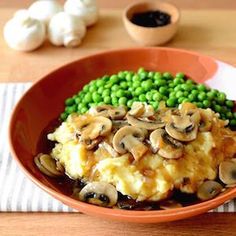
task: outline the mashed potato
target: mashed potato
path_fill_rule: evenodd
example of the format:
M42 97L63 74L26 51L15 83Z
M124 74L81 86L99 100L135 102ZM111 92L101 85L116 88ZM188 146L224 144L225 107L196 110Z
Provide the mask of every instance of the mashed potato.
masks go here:
M195 193L200 184L205 180L214 180L217 176L219 164L225 159L232 156L236 151L235 145L236 141L230 130L224 128L225 122L218 119L217 115L211 112L212 120L211 128L198 132L196 137L193 141L184 142L183 152L180 158L166 158L158 152L153 152L150 148L143 153L141 158L137 160L133 158L131 151L124 153L118 153L118 155L112 155L112 152L107 149L103 142L111 144L109 140L113 138L115 131L111 134L106 134L96 147L95 149L89 150L84 143L79 140L76 134L78 128L76 122L79 120L73 119L69 119L61 124L61 126L56 129L54 133L48 135L49 139L58 142L52 151L51 155L63 165L67 174L73 179L83 179L88 182L97 181L101 181L109 183L115 186L118 191L124 195L130 196L134 199L141 201L147 200L158 201L167 198L175 187L183 192L190 193ZM234 143L233 147L226 143Z

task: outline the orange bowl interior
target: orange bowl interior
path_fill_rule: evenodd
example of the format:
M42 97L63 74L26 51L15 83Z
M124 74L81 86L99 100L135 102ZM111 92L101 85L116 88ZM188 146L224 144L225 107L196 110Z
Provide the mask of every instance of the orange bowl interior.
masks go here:
M14 110L11 119L9 133L9 140L12 154L29 178L39 186L56 198L66 204L87 214L125 221L148 223L153 222L169 221L184 218L205 212L215 207L236 196L236 187L223 194L209 201L179 209L159 211L131 211L102 208L77 201L63 194L60 189L39 172L33 162L33 158L37 153L37 144L42 131L53 119L57 118L64 108L64 100L68 97L79 91L86 83L103 75L115 73L121 70L137 70L140 66L148 70L161 71L168 71L174 73L182 71L197 82L203 82L212 76L217 69L217 64L215 60L209 57L182 50L163 48L133 48L106 52L84 58L71 63L60 68L52 72L33 85L20 100Z

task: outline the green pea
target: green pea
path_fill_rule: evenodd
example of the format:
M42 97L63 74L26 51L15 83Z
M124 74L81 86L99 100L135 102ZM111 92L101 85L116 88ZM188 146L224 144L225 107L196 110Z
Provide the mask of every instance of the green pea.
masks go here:
M235 113L234 111L233 116L236 120L236 112Z
M183 97L179 97L181 98L178 98L178 104L184 103L182 102L187 98Z
M192 94L196 96L200 93L198 91L194 89L194 90L191 91L191 95Z
M146 99L149 101L151 101L153 97L153 96L152 92L147 92L146 95Z
M162 100L162 96L159 92L155 92L153 95L153 101L161 101Z
M187 84L183 84L182 83L181 88L186 91L191 91L192 90L192 86Z
M117 97L121 97L125 96L125 91L121 89L120 89L115 93Z
M104 86L105 85L105 81L100 79L96 81L96 86L99 87Z
M96 85L91 85L89 89L89 92L93 93L93 92L97 91L97 89Z
M206 91L207 90L205 85L201 84L197 85L198 90L202 91Z
M140 67L137 72L137 73L141 73L146 72L144 68L142 67Z
M82 107L81 112L83 114L87 112L88 110L88 108L86 107Z
M144 72L139 73L140 78L143 80L148 77L148 72L144 71Z
M176 98L179 98L185 95L184 94L182 91L177 91L175 94Z
M124 81L120 83L120 87L124 89L127 89L128 87L128 86L127 82Z
M131 108L134 101L133 100L129 100L128 102L127 100L127 105L130 109Z
M178 72L176 75L177 78L184 78L185 76L185 74L181 72Z
M84 91L87 92L89 91L89 85L87 83L83 88Z
M176 77L176 79L175 77L173 81L174 85L178 85L182 83L182 82L181 78Z
M203 108L203 104L201 102L197 102L197 107L199 108Z
M221 105L225 102L226 98L226 97L225 93L220 92L218 95L216 101L217 99L218 103L222 104Z
M92 98L95 103L98 103L102 101L102 97L97 93L95 91L92 95Z
M112 100L112 102L111 102L113 106L117 106L118 104L118 98L117 97L113 97Z
M159 92L162 94L166 95L168 92L168 91L167 87L162 86L159 88Z
M198 97L199 101L202 101L206 99L206 93L204 92L202 92L198 94Z
M173 89L174 90L175 85L173 84L175 83L171 82L169 83L169 87Z
M189 93L188 91L184 91L183 94L186 98L188 97Z
M186 82L186 84L194 86L194 81L190 80L192 79L187 79Z
M208 99L213 100L214 99L216 95L213 91L209 91L208 93L207 91L207 95Z
M231 121L230 119L229 125L232 126L236 126L236 119L232 119Z
M104 90L104 88L103 87L99 87L97 91L99 94L102 94Z
M207 108L211 106L211 104L209 100L205 100L202 102L204 107Z
M148 78L154 78L155 72L151 71L149 72L148 73Z
M230 100L227 100L225 103L227 107L232 108L234 107L234 102Z
M175 88L174 86L174 91L177 91L182 90L181 85L180 83L178 86L177 84Z
M87 93L84 97L84 100L83 98L84 102L89 103L93 101L93 99L91 93Z
M114 84L118 83L119 79L117 75L113 75L110 77L110 81L113 85Z
M113 87L113 83L109 81L109 82L106 83L104 87L107 89L109 89ZM95 89L95 91L96 91L96 90Z
M127 103L127 98L125 97L121 97L121 99L120 97L118 101L119 105L126 105Z
M110 95L110 90L109 89L105 89L102 93L102 97L105 97Z
M108 75L104 75L102 78L102 80L106 82L109 81L110 77Z
M141 94L140 96L139 94L139 99L141 102L145 102L147 100L145 94Z
M62 119L63 121L67 119L68 115L66 112L64 112L60 114L61 121Z
M121 87L117 84L115 84L111 87L111 91L118 91L120 88Z
M163 78L164 77L167 79L172 79L174 77L170 74L172 73L166 72L164 72L163 74Z
M116 97L117 99L116 93L111 93L110 97L112 98Z
M176 95L177 93L173 91L169 93L169 97L171 98L172 97L178 97Z
M191 94L188 95L188 99L192 102L196 101L197 99L197 95L195 95L191 93Z
M75 104L79 104L81 102L81 98L78 97L74 99L75 103Z
M215 111L218 113L222 112L221 111L221 106L217 104L216 105L215 104L213 108L214 110Z
M74 104L75 102L76 101L72 98L69 98L65 100L65 104L66 106L70 106Z
M75 105L71 105L73 106L67 106L65 109L66 113L70 114L76 112L77 108L77 106Z
M132 81L132 76L134 76L130 73L129 72L126 76L126 80L128 81Z
M125 79L126 75L125 71L121 71L118 73L118 77L121 79Z
M160 72L156 72L154 75L154 80L161 80L163 78L161 73Z
M150 103L154 109L155 110L157 110L159 106L159 103L157 102L152 102Z
M227 113L226 111L226 116L228 119L232 119L233 117L233 113L229 111Z
M144 89L146 91L152 90L150 89L153 87L153 83L152 80L148 79L150 80L143 81L141 85Z
M141 82L139 81L134 81L132 87L137 88L141 86Z
M107 96L106 95L103 99L104 103L109 104L111 103L111 97Z
M144 89L141 87L139 87L135 89L135 95L138 96L144 93Z
M135 74L132 78L132 79L135 83L135 81L140 81L141 79L139 75L137 74Z
M176 101L178 101L174 98L169 98L166 102L167 106L170 107L174 107L176 105Z

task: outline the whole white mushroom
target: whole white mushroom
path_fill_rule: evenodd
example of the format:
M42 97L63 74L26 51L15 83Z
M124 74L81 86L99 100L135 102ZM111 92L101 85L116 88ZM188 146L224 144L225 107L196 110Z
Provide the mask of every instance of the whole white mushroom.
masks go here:
M9 47L16 50L21 51L31 51L39 47L44 41L46 36L46 32L45 25L41 22L35 19L31 18L28 11L24 9L23 9L16 12L12 19L11 19L5 24L3 32L4 36L4 38Z
M41 21L46 24L48 24L53 15L54 15L59 12L63 11L63 8L61 4L54 0L37 0L39 1L35 1L29 8L30 15L31 17Z
M48 29L48 35L49 41L53 44L57 46L74 47L78 46L81 42L82 38L85 36L86 32L86 27L83 20L77 16L71 15L65 12L60 12L55 15L54 15L50 21Z
M67 0L64 5L64 11L70 14L82 17L85 22L86 26L90 26L96 23L98 19L98 9L97 5L96 0Z

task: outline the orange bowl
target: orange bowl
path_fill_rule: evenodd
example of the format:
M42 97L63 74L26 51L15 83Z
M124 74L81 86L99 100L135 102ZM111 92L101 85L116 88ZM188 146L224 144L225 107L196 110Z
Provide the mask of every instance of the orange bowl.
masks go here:
M232 80L236 75L236 69L229 65L206 56L184 50L165 48L134 48L106 52L86 57L66 65L52 72L33 85L24 95L17 104L13 112L10 123L9 132L9 140L12 154L19 165L28 177L41 188L65 204L80 211L92 215L112 219L131 222L150 223L176 220L196 215L207 211L220 205L236 196L236 188L232 188L211 200L177 209L165 210L143 211L133 211L103 208L75 200L68 196L64 195L59 187L40 172L34 164L33 158L37 153L37 147L41 134L45 127L63 111L64 105L64 100L78 91L89 81L105 74L110 74L115 73L121 70L136 70L140 67L144 67L148 70L167 71L174 73L181 71L185 73L190 77L197 82L204 82L215 88L221 88L232 99L236 100L234 91L236 79Z

